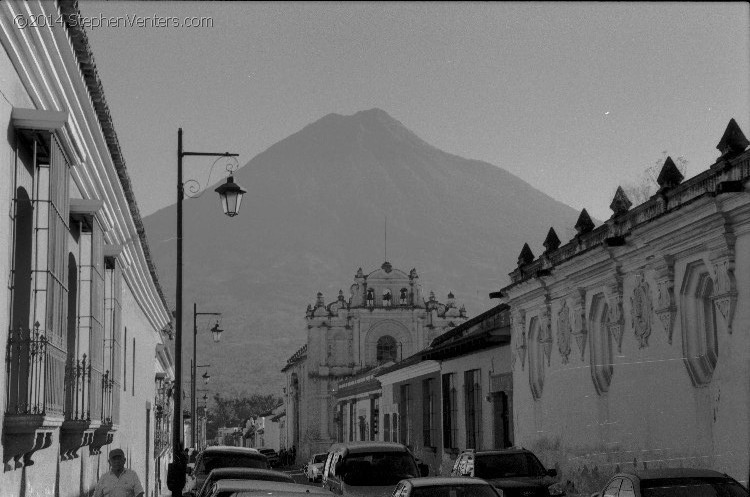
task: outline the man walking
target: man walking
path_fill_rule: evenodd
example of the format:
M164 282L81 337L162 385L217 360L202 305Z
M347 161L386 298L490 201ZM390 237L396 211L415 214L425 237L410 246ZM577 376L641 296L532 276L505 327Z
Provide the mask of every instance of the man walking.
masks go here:
M110 471L106 473L101 477L94 490L93 497L144 497L144 491L137 475L134 471L125 468L126 459L124 453L119 447L110 451L108 460L110 465Z

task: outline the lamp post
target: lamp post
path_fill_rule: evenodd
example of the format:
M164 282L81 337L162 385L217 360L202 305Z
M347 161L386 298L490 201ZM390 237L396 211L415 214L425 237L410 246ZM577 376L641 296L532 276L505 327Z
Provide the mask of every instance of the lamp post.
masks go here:
M192 361L193 367L191 373L191 414L192 418L191 429L191 439L192 445L197 447L196 440L196 391L197 367L207 367L211 365L198 366L196 357L197 349L197 317L203 315L220 316L221 313L213 312L197 312L197 304L194 302L193 322L194 326L193 345L193 357ZM211 330L214 336L214 342L218 342L217 336L223 331L218 326L218 321Z
M172 438L173 462L169 465L167 478L169 490L175 495L179 495L185 483L185 469L186 463L182 449L182 410L181 406L182 372L182 313L183 227L183 211L182 204L185 194L185 183L183 183L183 158L187 156L196 156L217 157L212 166L211 171L220 158L238 157L238 154L224 153L187 152L183 150L182 128L178 129L177 166L177 240L176 269L175 376L174 415ZM226 184L216 189L220 197L224 213L230 217L237 216L242 196L246 191L233 182L233 177L229 176ZM227 171L232 172L238 168L238 162L234 159L234 167L228 164Z

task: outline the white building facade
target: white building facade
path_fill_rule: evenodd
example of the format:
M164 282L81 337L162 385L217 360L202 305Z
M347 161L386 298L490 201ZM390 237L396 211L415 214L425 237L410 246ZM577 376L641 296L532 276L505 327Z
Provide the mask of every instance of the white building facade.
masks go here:
M315 305L309 305L306 313L307 327L307 343L289 359L282 371L286 374L286 382L284 403L287 407L286 424L288 449L295 448L298 461L306 461L311 454L325 452L336 439L339 428L332 414L337 406L333 392L339 380L389 361L397 361L427 347L434 338L466 320L465 308L457 307L453 295L449 294L446 303L438 302L432 292L426 300L423 296L417 272L414 268L407 273L393 267L386 261L380 268L367 274L359 269L350 288L349 300L341 290L336 301L326 304L322 294L318 293Z
M0 142L0 204L8 215L0 216L0 278L9 284L0 286L0 343L6 344L6 367L0 371L2 431L0 487L2 495L87 495L101 474L108 470L107 453L113 447L121 447L150 495L157 493L155 460L166 456L155 452L155 404L159 371L167 382L173 375L169 355L160 354L171 319L151 262L143 228L105 100L83 29L74 21L79 12L74 2L0 2L0 121L5 131ZM23 30L15 19L62 19L62 23L30 23Z
M583 213L576 227L579 235L562 247L554 235L547 238L547 252L535 259L525 246L510 285L500 291L512 313L513 381L515 442L536 452L548 466L560 468L562 479L571 481L580 493L594 492L605 477L622 468L701 467L722 471L747 485L750 462L750 201L750 154L745 136L732 119L718 146L721 157L705 171L686 181L668 158L659 177L659 193L633 209L620 189L612 203L613 216L597 229Z

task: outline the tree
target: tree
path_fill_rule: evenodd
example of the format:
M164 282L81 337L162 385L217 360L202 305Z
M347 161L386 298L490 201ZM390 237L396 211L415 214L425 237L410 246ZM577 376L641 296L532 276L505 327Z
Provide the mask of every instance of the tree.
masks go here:
M213 396L214 404L211 408L207 409L207 425L206 430L208 438L212 439L216 437L219 427L230 427L243 426L247 419L258 416L276 407L282 403L282 399L271 394L266 395L254 394L247 396L230 397L226 398L217 393Z
M668 156L667 151L662 151L662 157L656 160L643 171L638 179L632 183L626 183L622 185L624 192L632 203L634 207L643 203L653 196L656 192L658 188L657 179L666 159ZM686 175L688 160L682 156L673 159L674 163L682 174Z

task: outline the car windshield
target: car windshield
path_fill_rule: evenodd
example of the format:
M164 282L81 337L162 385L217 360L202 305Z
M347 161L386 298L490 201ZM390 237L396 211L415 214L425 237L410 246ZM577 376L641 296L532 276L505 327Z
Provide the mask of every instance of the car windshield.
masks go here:
M491 486L479 485L452 485L450 486L435 486L415 487L411 493L411 497L497 497L497 494Z
M691 477L689 478L675 478L655 479L645 480L641 481L641 492L643 497L748 497L748 491L735 481L725 478L709 477L703 478Z
M360 453L348 455L343 462L340 473L345 484L353 486L384 486L397 484L400 480L420 476L413 458L408 452L379 452L377 453Z
M205 466L205 471L208 472L218 468L256 468L265 469L267 466L265 460L257 455L247 454L213 454L205 456L203 462Z
M323 463L326 461L327 455L328 454L318 454L313 457L313 463Z
M545 469L534 455L527 453L513 453L511 454L487 454L475 456L475 463L474 476L482 478L501 478L527 476L544 476L546 473Z

